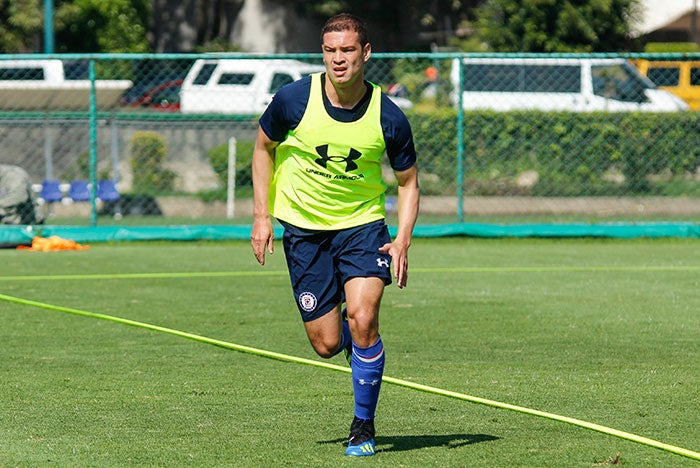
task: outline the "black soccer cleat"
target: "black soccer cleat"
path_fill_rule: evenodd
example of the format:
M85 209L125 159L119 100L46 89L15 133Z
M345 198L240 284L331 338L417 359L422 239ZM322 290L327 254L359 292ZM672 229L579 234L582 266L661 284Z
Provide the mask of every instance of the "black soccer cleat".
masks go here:
M374 419L364 420L354 416L351 426L348 446L345 452L345 455L352 456L373 456L376 452L374 438L375 434Z

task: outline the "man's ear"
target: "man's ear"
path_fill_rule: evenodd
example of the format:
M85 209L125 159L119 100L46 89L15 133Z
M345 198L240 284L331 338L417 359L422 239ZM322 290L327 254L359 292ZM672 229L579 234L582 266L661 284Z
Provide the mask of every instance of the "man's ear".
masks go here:
M368 43L364 46L363 51L363 58L364 62L367 62L369 59L371 55L371 45L372 44Z

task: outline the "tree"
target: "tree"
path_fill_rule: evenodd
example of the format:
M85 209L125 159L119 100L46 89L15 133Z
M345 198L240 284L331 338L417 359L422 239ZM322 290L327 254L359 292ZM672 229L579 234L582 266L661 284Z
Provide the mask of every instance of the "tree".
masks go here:
M41 0L0 0L0 53L28 53L39 52L42 43L41 36L43 29L43 16L35 14L41 10Z
M150 32L152 47L155 52L219 51L220 52L238 50L230 41L236 20L245 2L244 0L150 0L151 14Z
M393 0L275 0L273 1L292 7L300 17L315 18L321 23L334 14L345 12L356 14L367 21L370 31L370 40L377 49L383 51L404 51L412 49L425 49L431 44L446 45L462 23L468 19L472 9L478 5L479 0L404 0L400 2Z
M149 52L150 48L147 38L147 26L149 21L150 5L149 0L56 0L55 14L56 52Z
M235 22L244 4L244 0L202 0L198 2L200 7L200 20L197 33L197 44L202 45L210 43L219 44L223 41L227 41L231 36Z
M150 13L150 0L54 0L54 24L56 52L148 52L150 48L147 38L147 30ZM0 0L0 53L42 53L44 18L43 0Z
M477 30L481 39L489 45L492 50L502 52L606 52L629 50L632 44L629 34L632 24L642 13L640 0L487 0L477 11Z

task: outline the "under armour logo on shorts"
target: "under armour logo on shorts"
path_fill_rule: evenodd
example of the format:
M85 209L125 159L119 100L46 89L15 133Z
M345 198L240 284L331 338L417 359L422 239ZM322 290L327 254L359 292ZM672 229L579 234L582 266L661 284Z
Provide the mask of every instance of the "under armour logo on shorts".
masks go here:
M389 268L389 261L383 258L378 258L376 259L378 267L384 267Z

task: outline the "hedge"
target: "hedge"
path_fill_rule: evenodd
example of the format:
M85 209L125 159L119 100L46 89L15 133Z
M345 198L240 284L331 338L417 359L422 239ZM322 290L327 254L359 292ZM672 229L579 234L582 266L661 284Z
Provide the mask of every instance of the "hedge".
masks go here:
M464 114L464 149L463 158L465 193L488 194L511 190L527 190L530 194L546 196L612 194L632 193L643 194L652 190L651 176L660 174L685 175L695 174L700 163L700 114L692 112L664 113L590 113L469 111ZM457 152L456 110L443 110L429 113L409 113L420 163L419 168L430 182L428 191L455 192L458 169ZM516 187L513 181L525 171L536 171L539 177L538 182L530 188ZM611 182L611 174L620 174L622 182Z

